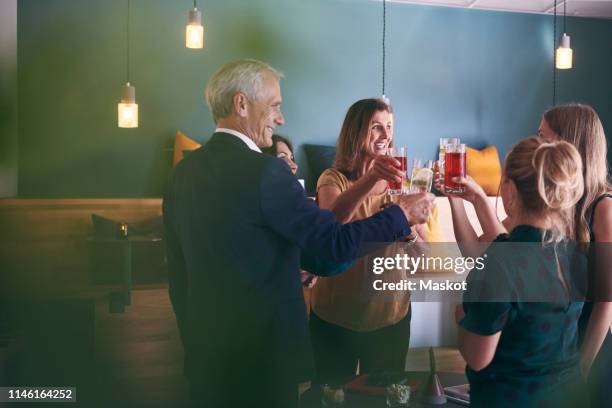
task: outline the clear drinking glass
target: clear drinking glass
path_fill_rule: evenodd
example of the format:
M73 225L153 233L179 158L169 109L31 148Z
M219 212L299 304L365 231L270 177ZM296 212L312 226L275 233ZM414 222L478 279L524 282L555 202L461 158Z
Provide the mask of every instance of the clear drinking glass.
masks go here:
M444 177L444 172L445 156L446 150L448 145L456 145L460 144L460 138L440 138L439 145L439 170L441 177Z
M433 173L433 161L431 160L424 161L420 159L414 159L412 168L410 184L410 193L430 192L432 187L434 171Z
M409 386L404 384L392 384L386 387L386 404L388 408L406 408L409 406L410 396L410 392L411 390Z
M461 193L465 192L465 187L452 181L453 177L465 177L466 173L466 144L459 144L457 145L447 145L445 156L445 168L444 179L445 191L448 193Z
M407 171L407 156L405 147L388 147L388 155L393 157L401 164L395 167L402 171L402 181L398 182L392 181L388 182L388 195L398 195L402 194L403 190L403 181L406 177Z

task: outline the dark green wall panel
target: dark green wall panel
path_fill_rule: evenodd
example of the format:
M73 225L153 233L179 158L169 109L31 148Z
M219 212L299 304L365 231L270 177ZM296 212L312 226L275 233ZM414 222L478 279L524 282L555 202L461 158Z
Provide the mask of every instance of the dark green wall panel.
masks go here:
M56 197L159 196L170 167L172 141L177 128L205 142L214 128L202 96L207 79L222 63L247 56L267 61L284 72L283 91L286 125L278 130L290 136L298 147L305 143L333 144L348 106L357 99L380 95L382 4L367 0L242 0L202 1L207 42L205 51L186 50L183 35L190 1L132 0L132 81L136 88L140 112L140 128L131 130L116 128L116 107L125 78L125 0L19 0L19 195L24 196ZM474 145L496 144L502 155L519 139L536 132L541 113L550 105L552 96L552 17L548 16L407 5L392 3L388 6L387 93L396 109L396 141L409 147L410 156L434 157L438 137L457 136ZM575 54L575 69L558 74L558 102L577 100L595 105L608 129L612 124L612 21L571 18L567 19ZM306 164L300 149L297 160L304 170Z
M17 0L2 0L0 4L0 197L12 197L17 196L18 180L18 121L17 106L18 102L17 73Z

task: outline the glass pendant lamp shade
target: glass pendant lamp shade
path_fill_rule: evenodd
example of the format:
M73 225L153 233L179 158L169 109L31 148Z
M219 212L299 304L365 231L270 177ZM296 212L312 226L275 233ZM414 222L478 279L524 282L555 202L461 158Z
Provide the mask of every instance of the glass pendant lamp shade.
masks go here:
M196 8L195 8L189 12L189 19L188 24L186 27L186 47L193 49L202 49L204 46L204 28L202 24L202 15L200 11Z
M557 69L572 69L573 51L570 46L570 37L565 33L563 33L560 44L556 51L555 65Z
M138 128L138 105L135 99L135 88L128 82L124 87L121 101L118 105L118 127L123 128Z
M131 4L130 0L127 0L126 37L126 83L123 88L121 100L118 105L118 128L137 128L139 120L138 105L135 98L135 88L130 83L130 14Z

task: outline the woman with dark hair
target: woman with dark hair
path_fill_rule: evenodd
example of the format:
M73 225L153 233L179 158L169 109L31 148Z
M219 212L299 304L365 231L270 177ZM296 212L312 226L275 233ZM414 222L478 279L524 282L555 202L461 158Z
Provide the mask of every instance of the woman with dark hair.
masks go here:
M287 163L291 170L294 175L297 173L298 167L295 161L292 143L286 138L280 135L274 134L272 137L273 146L262 149L263 152L277 157L281 159Z
M315 274L302 270L301 273L301 280L304 287L311 289L316 283L318 278L317 274L324 275L332 275L340 272L348 267L351 263L337 265L318 260L314 257L303 256L302 267L316 273ZM262 152L276 157L286 162L293 174L297 174L298 166L295 161L293 150L293 146L290 140L275 133L272 137L272 146L263 148Z

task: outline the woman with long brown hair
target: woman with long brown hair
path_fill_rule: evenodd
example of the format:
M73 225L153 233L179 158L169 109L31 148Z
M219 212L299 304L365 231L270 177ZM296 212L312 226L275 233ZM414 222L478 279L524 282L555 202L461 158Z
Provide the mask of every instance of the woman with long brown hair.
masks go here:
M320 278L312 293L312 310L310 322L318 383L327 383L345 380L355 375L358 367L361 374L375 369L403 371L410 338L410 313L409 292L396 290L393 294L372 291L372 272L368 269L366 260L362 257L350 269L339 276ZM373 215L393 200L387 193L388 181L401 181L402 173L395 167L396 161L386 153L393 140L392 108L381 99L363 99L353 104L346 114L337 143L336 159L333 167L324 171L317 182L317 199L321 208L331 210L341 222L349 222ZM387 271L385 278L395 282L402 279L400 271ZM403 195L400 200L413 199Z
M262 148L262 152L263 152L276 157L286 162L290 169L293 174L296 175L298 168L298 166L295 160L293 146L290 140L283 136L276 134L272 134L272 146L268 147Z

